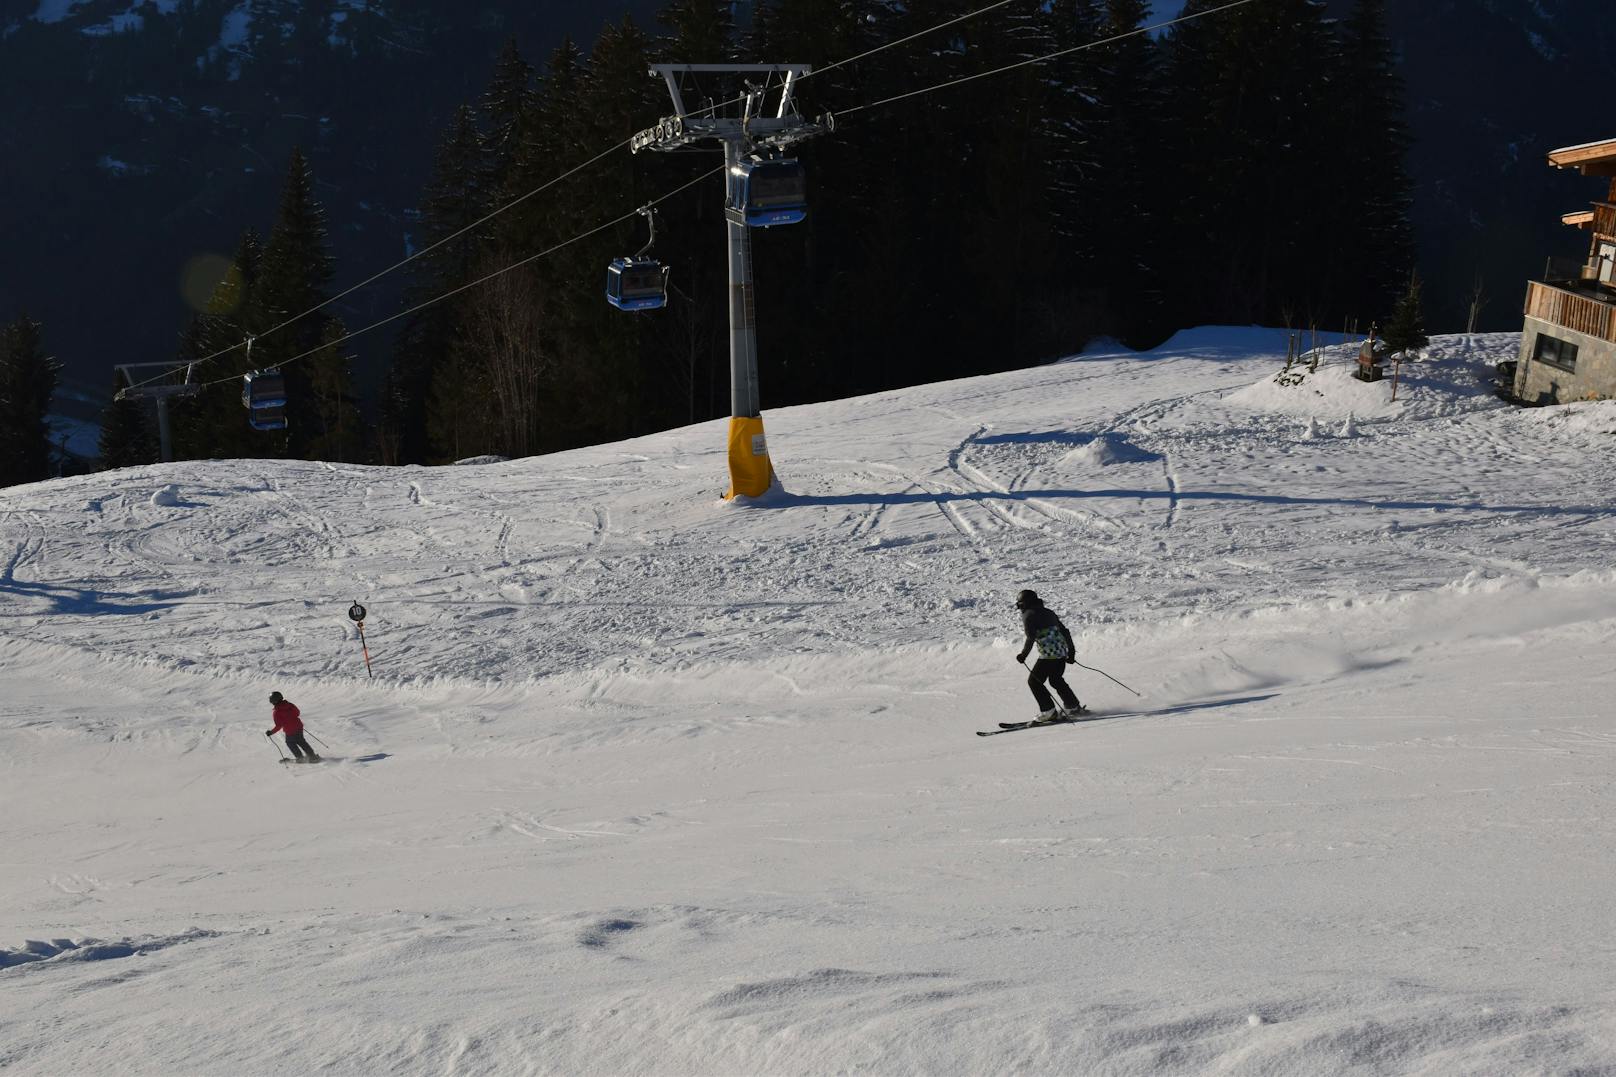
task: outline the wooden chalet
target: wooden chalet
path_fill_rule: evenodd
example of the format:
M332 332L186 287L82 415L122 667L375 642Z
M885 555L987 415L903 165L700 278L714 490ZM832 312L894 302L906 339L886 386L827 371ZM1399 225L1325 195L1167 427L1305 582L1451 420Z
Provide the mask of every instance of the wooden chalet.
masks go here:
M1605 200L1594 202L1591 209L1564 214L1562 222L1589 232L1588 252L1584 261L1550 259L1542 280L1528 282L1522 344L1514 385L1515 397L1530 403L1556 403L1587 399L1616 398L1616 138L1552 151L1547 158L1552 167L1577 170L1584 175L1609 179Z

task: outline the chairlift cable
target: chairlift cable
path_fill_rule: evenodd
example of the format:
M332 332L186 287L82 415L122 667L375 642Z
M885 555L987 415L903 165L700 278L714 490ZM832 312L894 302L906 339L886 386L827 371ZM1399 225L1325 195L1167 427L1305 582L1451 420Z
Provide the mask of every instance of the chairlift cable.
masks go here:
M324 350L335 347L363 334L437 304L507 273L544 258L566 247L611 228L638 215L644 210L668 200L701 182L724 171L724 166L719 166L700 175L650 202L591 229L577 234L557 244L409 308L298 354L277 364L279 369ZM239 374L202 383L198 388L206 388L216 385L239 380Z
M799 77L797 81L800 82L812 77L858 61L881 52L907 43L1007 5L1016 0L997 0L997 2L897 40L883 44L856 55L816 69Z
M284 320L256 335L261 337L274 333L367 286L514 208L522 203L632 144L631 136L539 186L532 189L457 231L421 249L324 301ZM848 65L1007 5L1015 0L997 0L991 4L926 29L817 69L800 77L798 82L824 72ZM196 359L175 362L194 366L210 362L243 347L242 341ZM745 100L744 94L727 101L708 105L708 110L732 106ZM127 387L137 388L162 380L162 374ZM876 107L868 104L859 108ZM404 313L413 313L418 307Z
M477 228L529 199L629 145L631 140L624 141L516 198L457 231L417 251L366 279L298 314L288 318L256 335L262 337L278 331L361 289L417 259ZM196 364L207 363L243 347L245 341L225 347L198 359L186 361ZM160 378L154 378L138 384L147 384Z
M1178 17L1042 56L1023 60L987 71L977 73L839 111L835 115L839 117L879 107L965 83L1060 58L1075 53L1108 45L1133 37L1166 29L1199 18L1230 10L1254 2L1254 0L1234 0L1218 7Z

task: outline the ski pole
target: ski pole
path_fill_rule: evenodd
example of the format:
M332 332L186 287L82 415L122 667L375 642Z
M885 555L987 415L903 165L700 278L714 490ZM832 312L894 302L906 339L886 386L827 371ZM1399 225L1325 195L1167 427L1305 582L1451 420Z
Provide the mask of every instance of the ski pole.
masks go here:
M329 745L321 739L305 726L305 732L321 745L323 747L329 749Z
M1142 698L1141 694L1102 670L1087 666L1074 660L1073 664L1090 671L1099 673L1116 683L1138 697Z
M275 748L282 761L284 761L286 757L284 751L282 751L278 742L274 741L272 733L266 733L265 736Z

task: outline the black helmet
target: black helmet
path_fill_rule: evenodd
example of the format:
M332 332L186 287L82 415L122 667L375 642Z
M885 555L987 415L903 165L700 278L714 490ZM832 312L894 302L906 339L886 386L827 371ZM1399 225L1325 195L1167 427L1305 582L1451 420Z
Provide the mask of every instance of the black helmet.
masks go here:
M1023 609L1040 606L1042 604L1037 593L1031 590L1024 589L1019 592L1016 598L1015 605L1017 609Z
M269 697L269 701L273 704L278 704L284 701L284 698L280 692L274 690Z

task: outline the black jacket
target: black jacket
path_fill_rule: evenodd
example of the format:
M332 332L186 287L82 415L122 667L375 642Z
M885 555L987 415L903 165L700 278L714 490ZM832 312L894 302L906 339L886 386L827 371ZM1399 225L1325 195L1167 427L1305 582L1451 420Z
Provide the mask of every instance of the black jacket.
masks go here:
M1062 657L1067 660L1075 660L1075 646L1069 631L1057 615L1045 606L1041 604L1021 610L1025 636L1024 651L1030 651L1037 643L1038 639L1051 629L1057 630L1060 638L1065 644L1066 654ZM1040 647L1040 658L1046 657Z

